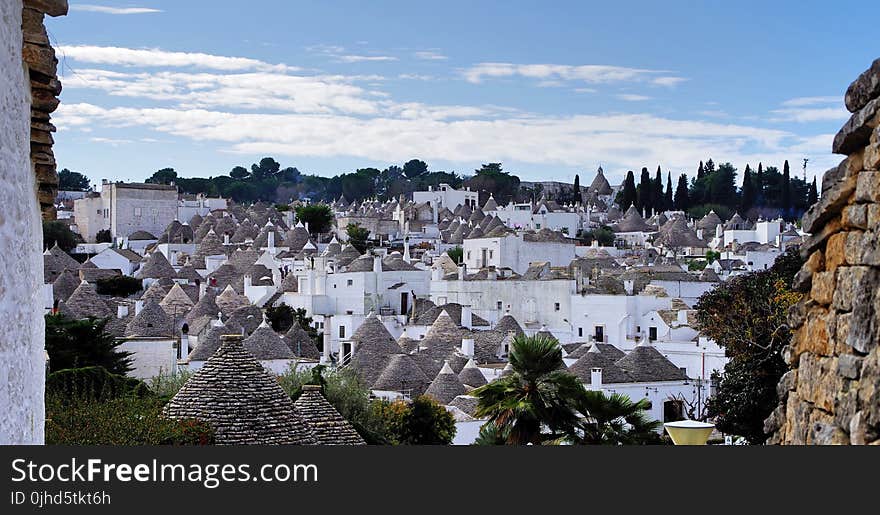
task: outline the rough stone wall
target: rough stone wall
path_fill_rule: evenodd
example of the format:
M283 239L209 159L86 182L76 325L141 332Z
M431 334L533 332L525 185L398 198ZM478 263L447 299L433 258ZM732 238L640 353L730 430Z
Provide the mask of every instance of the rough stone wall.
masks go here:
M794 336L785 356L791 368L778 385L780 404L765 423L765 430L772 434L769 443L794 444L880 444L880 281L880 62L879 58L847 89L845 103L852 116L835 137L832 151L848 157L823 175L821 200L802 217L803 229L812 234L801 250L807 262L795 278L795 287L808 295L792 311L789 317Z
M56 73L58 63L43 22L45 15L54 16L66 15L68 10L68 0L24 0L21 21L23 43L21 55L28 68L32 103L30 117L30 156L33 163L37 186L37 196L43 218L50 220L57 218L54 203L58 188L58 176L52 147L55 128L50 122L50 115L58 106L61 86Z

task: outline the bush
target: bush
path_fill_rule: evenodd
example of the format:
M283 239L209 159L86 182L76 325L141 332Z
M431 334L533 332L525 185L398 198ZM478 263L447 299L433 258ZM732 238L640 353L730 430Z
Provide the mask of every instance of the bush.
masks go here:
M208 424L192 420L177 420L165 418L161 414L163 403L154 396L125 395L111 399L99 400L86 396L53 395L46 397L46 443L52 445L205 445L213 443L213 432Z
M104 330L108 319L91 318L80 320L72 319L60 314L54 315L45 315L45 344L51 371L94 366L103 367L110 373L123 375L131 370L131 352L117 350L122 343Z
M55 395L60 396L85 398L99 400L109 399L127 395L138 397L144 397L150 395L150 391L142 381L111 373L104 368L99 366L86 367L62 370L50 373L46 379L46 390L47 396Z
M452 259L455 264L461 264L463 259L463 250L461 246L457 246L453 248L446 251L447 255Z
M454 417L441 405L429 397L424 395L415 398L411 403L400 400L392 402L377 402L376 408L384 419L393 443L411 445L447 445L451 443L456 433Z
M143 285L142 280L127 276L114 276L98 279L96 283L96 290L98 294L119 297L127 297L136 293L143 289Z
M392 443L388 435L388 431L380 413L373 409L373 404L370 400L370 391L361 381L354 370L350 368L332 370L324 375L324 395L328 401L344 418L350 422L368 444L385 444ZM300 396L303 384L314 384L313 372L309 370L297 370L292 366L289 371L279 377L279 383L291 399L295 400Z
M266 318L273 330L277 332L286 333L292 326L295 321L294 312L292 308L284 303L279 304L281 305L266 308Z
M60 248L66 252L68 252L75 247L78 243L82 242L82 238L70 230L67 224L61 221L43 221L43 243L45 247L52 247L57 243Z
M96 243L112 243L112 237L111 233L109 229L102 229L96 233Z
M150 391L161 399L166 402L172 398L192 376L194 374L186 370L181 370L174 374L156 376L148 380L147 385Z

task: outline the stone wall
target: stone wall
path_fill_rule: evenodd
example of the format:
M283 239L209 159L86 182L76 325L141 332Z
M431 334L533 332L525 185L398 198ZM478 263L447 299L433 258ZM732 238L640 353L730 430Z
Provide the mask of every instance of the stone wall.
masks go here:
M803 229L812 234L801 250L807 262L795 278L795 288L807 294L788 317L794 336L785 356L791 368L778 385L780 404L765 423L765 430L772 434L769 443L790 444L880 444L880 273L880 62L879 58L846 90L845 105L852 115L834 139L833 151L848 157L823 175L821 200L802 217Z
M24 0L21 21L23 43L21 56L28 67L32 103L30 117L30 155L36 177L38 199L43 219L55 219L56 215L54 203L58 188L58 176L52 147L55 128L50 121L50 115L58 106L61 86L56 73L58 61L50 44L47 32L43 22L46 15L54 17L66 15L68 10L68 0Z

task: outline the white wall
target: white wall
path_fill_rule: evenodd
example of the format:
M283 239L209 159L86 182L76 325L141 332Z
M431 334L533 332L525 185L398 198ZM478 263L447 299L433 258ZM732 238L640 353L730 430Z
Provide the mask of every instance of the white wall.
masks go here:
M42 444L44 440L44 406L45 362L44 345L42 239L40 216L36 195L35 177L30 158L30 89L26 71L22 63L21 0L0 1L0 132L0 215L0 318L3 322L3 336L0 343L0 444Z
M177 352L174 339L152 338L126 340L119 346L119 350L132 352L132 370L126 375L140 379L147 379L162 375L168 375L174 373L177 368Z
M538 242L524 241L521 235L509 235L501 238L485 238L465 239L463 243L464 263L471 269L479 269L485 266L505 267L510 268L520 274L525 273L531 263L544 261L555 267L567 267L575 257L575 243ZM484 263L482 250L486 250L486 258Z

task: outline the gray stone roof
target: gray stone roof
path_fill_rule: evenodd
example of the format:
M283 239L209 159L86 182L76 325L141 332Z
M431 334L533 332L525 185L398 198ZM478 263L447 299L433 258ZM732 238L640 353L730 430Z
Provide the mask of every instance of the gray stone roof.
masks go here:
M155 249L147 258L145 264L144 262L135 274L135 277L140 279L153 278L157 279L162 278L175 278L177 273L165 257L163 253Z
M216 443L220 445L264 444L314 444L316 440L311 430L296 410L293 403L276 381L243 346L241 336L224 336L220 348L186 383L163 409L163 414L171 418L182 419L196 419L210 424L213 429Z
M158 238L154 235L146 231L142 230L136 230L129 235L128 239L133 241L152 240L157 240Z
M447 405L455 407L461 410L465 413L471 416L475 416L477 406L479 402L477 398L470 395L458 395Z
M295 356L302 358L313 359L320 359L321 355L314 341L304 329L295 321L285 335L284 340Z
M74 259L60 248L57 243L43 254L44 272L44 280L47 282L53 282L65 269L74 270L80 270L81 264Z
M208 284L222 291L231 284L238 292L237 283L241 283L241 289L243 292L243 278L242 273L237 270L231 263L224 263L207 276Z
M126 326L124 337L172 337L174 333L173 322L159 305L156 301L149 300L142 308L140 313L136 314Z
M251 334L262 322L264 317L261 309L253 305L249 305L247 306L241 307L232 312L229 321L242 327L245 335Z
M337 410L327 401L322 392L322 387L315 385L303 385L301 395L294 403L295 409L310 428L315 438L317 445L365 445L366 443L349 421L343 418Z
M100 318L105 318L115 316L106 301L98 295L94 287L90 283L83 281L70 296L65 303L67 308L79 318L91 317Z
M597 174L589 187L589 190L594 191L600 195L610 195L613 191L609 183L605 177L601 167L597 170Z
M163 300L170 290L172 285L170 285L160 280L161 281L154 281L144 292L139 299L145 303L152 300L158 303Z
M459 379L464 385L476 388L487 384L487 381L472 359L469 359L462 370L458 374Z
M225 316L231 316L234 311L240 308L249 306L250 304L247 298L235 291L231 285L227 285L219 295L214 300L217 305Z
M604 356L608 356L612 358L612 362L616 361L625 356L625 352L619 349L615 345L604 343L585 343L580 345L572 352L568 354L567 358L577 359L581 357L589 351L593 346L597 346Z
M653 232L655 228L647 224L632 204L628 209L623 217L613 228L615 232Z
M452 319L455 324L460 326L461 322L462 306L457 303L448 303L443 305L430 307L421 314L417 319L415 323L418 325L432 325L444 310ZM479 327L488 327L489 323L484 319L472 313L472 326Z
M159 304L165 311L169 315L181 319L191 310L194 304L192 300L178 283L175 283Z
M65 269L55 280L53 283L53 296L55 301L67 301L67 300L81 283L81 281L75 273L69 269Z
M180 279L184 279L192 283L201 282L205 280L194 268L188 260L187 263L183 266L177 271L176 278Z
M686 374L678 367L661 354L657 349L647 343L643 343L638 345L625 356L615 363L619 367L629 374L633 382L644 382L667 381L683 380L687 379Z
M264 321L243 342L244 347L255 357L259 360L295 359L294 354L282 338Z
M400 391L411 390L413 396L422 395L428 387L431 381L418 365L411 355L403 354L395 354L390 356L385 367L372 386L373 390L394 391L402 392Z
M442 404L447 404L453 400L456 396L465 394L466 390L459 378L454 372L447 361L443 366L437 376L431 383L424 394L434 398Z
M397 345L394 339L375 314L370 314L350 338L354 343L354 352L352 364L366 384L373 384L384 368L389 358L393 355L402 353L402 349Z
M600 346L594 344L592 345L583 345L582 348L587 348L574 364L570 365L568 370L586 384L591 384L591 378L592 368L602 368L602 383L620 383L633 382L632 377L625 371L614 363L619 359L615 353L602 351Z
M494 328L494 330L505 334L510 331L514 332L516 336L525 336L525 333L521 326L512 315L506 314L499 319Z
M206 361L219 349L221 341L221 336L225 334L240 334L242 329L228 322L224 325L210 327L204 336L200 337L196 346L192 349L187 357L188 361Z
M215 290L208 288L205 294L200 297L190 312L186 315L185 320L191 324L200 317L205 316L212 318L216 318L220 310L215 301L216 295Z

